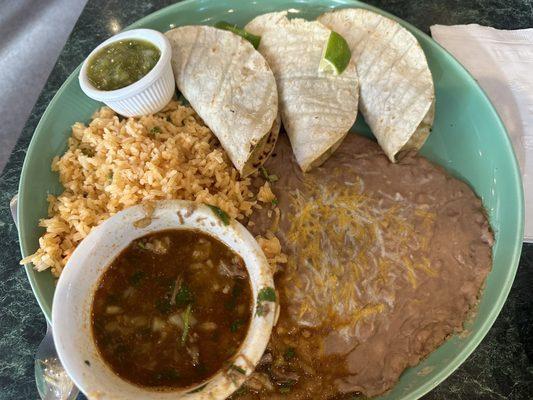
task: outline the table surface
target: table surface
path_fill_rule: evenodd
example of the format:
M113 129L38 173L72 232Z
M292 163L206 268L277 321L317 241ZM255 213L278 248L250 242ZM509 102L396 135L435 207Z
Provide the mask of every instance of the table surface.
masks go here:
M15 399L37 399L38 395L34 384L33 365L34 353L45 332L45 320L34 298L23 268L18 265L20 254L16 228L11 219L8 203L17 190L21 168L31 136L45 108L63 82L96 45L112 35L117 26L124 27L140 18L173 2L168 0L89 0L62 52L38 100L4 171L0 177L0 241L5 249L0 260L0 400ZM517 276L506 304L491 330L477 349L457 371L424 398L428 400L447 399L532 399L533 393L533 244L524 244ZM533 0L414 0L376 0L369 2L408 21L428 33L430 25L439 23L447 25L477 23L503 29L533 28Z

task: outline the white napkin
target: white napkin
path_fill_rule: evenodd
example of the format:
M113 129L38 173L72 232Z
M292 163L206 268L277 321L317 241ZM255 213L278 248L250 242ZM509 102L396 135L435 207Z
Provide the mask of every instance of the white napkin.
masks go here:
M474 77L485 91L501 117L509 133L522 173L525 195L525 222L524 241L533 242L533 29L510 30L500 30L475 24L450 26L434 25L430 27L433 38L459 60Z

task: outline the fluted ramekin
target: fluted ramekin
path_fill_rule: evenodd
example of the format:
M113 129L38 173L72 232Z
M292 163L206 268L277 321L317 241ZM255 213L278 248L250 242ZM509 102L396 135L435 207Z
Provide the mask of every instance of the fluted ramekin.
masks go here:
M120 33L108 39L95 48L85 60L80 71L79 80L81 88L86 95L95 100L103 102L119 114L128 117L151 114L160 111L170 100L175 91L175 83L171 63L171 47L167 38L160 32L149 29L136 29ZM125 39L134 39L148 41L157 47L161 54L157 63L146 75L137 81L125 87L115 90L106 91L95 88L88 79L87 73L88 65L92 57L100 50L110 44Z

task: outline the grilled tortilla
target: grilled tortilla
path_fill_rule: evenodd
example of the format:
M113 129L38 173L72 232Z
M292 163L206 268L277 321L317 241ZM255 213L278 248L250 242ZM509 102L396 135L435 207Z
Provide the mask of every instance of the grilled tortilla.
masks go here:
M428 136L434 119L434 85L424 52L415 37L398 23L372 11L361 9L343 9L323 14L317 19L326 26L342 35L348 43L352 52L352 59L356 63L360 84L360 109L378 142L390 160L394 162L409 151L415 151L421 148Z
M322 163L335 151L356 119L358 102L358 80L355 66L352 60L342 74L336 75L318 71L323 49L328 40L331 31L318 22L287 18L287 11L265 14L257 17L247 24L245 30L262 37L258 49L268 62L275 76L278 89L282 122L289 137L294 154L300 168L305 172Z
M250 175L266 160L274 148L280 128L278 113L278 97L274 75L263 57L250 43L234 33L206 26L186 26L169 30L166 35L172 45L172 65L177 86L183 95L217 137L233 163L242 176Z

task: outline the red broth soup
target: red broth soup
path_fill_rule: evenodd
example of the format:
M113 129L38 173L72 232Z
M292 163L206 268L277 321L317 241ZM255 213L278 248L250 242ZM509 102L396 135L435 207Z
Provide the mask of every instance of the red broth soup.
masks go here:
M117 257L104 273L99 282L94 297L91 317L93 336L100 355L118 376L140 386L163 389L181 388L200 383L213 375L230 361L236 353L245 337L252 313L252 298L249 277L242 258L221 242L206 234L190 230L169 230L151 234L134 241Z

